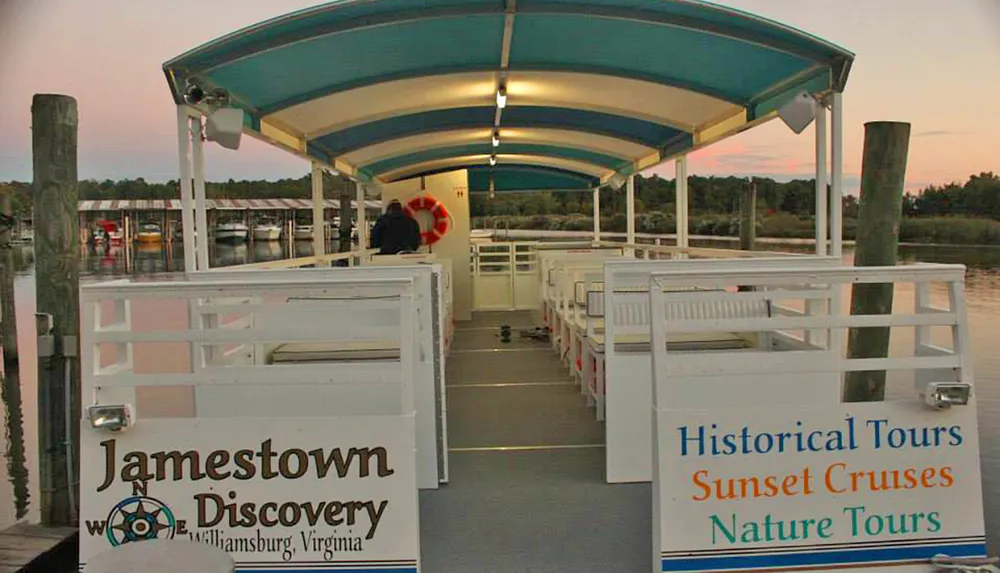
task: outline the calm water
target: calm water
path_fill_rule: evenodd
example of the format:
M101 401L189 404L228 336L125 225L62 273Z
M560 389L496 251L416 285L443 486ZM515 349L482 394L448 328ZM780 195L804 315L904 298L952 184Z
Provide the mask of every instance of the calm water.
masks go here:
M991 495L1000 485L1000 353L996 349L1000 342L1000 329L995 328L1000 319L1000 248L936 247L901 247L900 262L916 261L966 264L969 268L967 279L967 300L977 384L985 512L991 552L1000 550L1000 496ZM20 389L4 385L7 482L0 484L0 529L20 520L38 521L37 486L33 478L37 475L37 392L34 337L29 334L35 306L32 246L17 248L15 252L17 272L15 291L17 302L22 383ZM128 259L121 250L89 250L82 255L83 281L99 281L129 275L164 278L183 270L183 257L179 244L171 248L153 246L137 248ZM227 266L313 254L310 242L301 241L292 246L275 243L258 243L254 245L215 245L210 255L213 266ZM911 384L899 379L892 379L889 388L890 397L912 396ZM898 305L912 305L912 293L899 288L895 300ZM902 337L893 339L893 348L905 351L912 341ZM703 241L697 246L716 246ZM846 253L845 260L850 262L852 254Z

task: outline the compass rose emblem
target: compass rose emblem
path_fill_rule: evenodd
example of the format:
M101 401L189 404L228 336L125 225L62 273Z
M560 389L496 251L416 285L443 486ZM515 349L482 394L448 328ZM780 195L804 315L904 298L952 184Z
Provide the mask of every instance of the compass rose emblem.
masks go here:
M112 546L118 546L123 544L154 539L169 539L173 537L176 529L176 520L170 509L160 501L150 497L142 496L134 496L119 502L111 511L107 520L107 537Z

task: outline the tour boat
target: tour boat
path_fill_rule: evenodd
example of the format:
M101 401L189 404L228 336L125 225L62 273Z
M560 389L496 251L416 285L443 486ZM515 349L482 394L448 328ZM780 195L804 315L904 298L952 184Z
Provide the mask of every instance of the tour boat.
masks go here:
M79 482L79 570L97 571L112 551L154 559L163 551L146 540L191 539L188 550L216 548L227 571L599 571L626 572L866 571L877 572L988 571L973 356L963 265L852 266L843 255L843 134L861 126L845 122L842 99L854 53L765 18L698 0L615 3L597 0L552 3L340 0L250 26L187 52L163 65L177 113L182 178L204 183L204 164L189 150L191 118L209 117L216 142L231 147L227 124L312 162L310 188L322 192L327 171L361 180L359 198L429 202L437 220L452 219L426 254L371 255L365 223L357 222L358 248L348 253L287 260L279 226L262 218L254 227L253 265L213 269L205 241L195 242L194 267L170 280L93 281L80 289L80 473L52 481L49 490ZM830 207L815 227L816 254L690 247L688 154L779 117L796 134L815 120L818 163L816 205ZM497 190L592 192L596 223L591 241L467 244L472 194ZM675 245L637 243L635 173L675 160ZM850 314L848 293L871 284L895 284L903 294L886 314ZM601 241L601 195L627 224L626 242ZM365 76L334 74L287 73L328 63L330 54L358 63ZM900 381L883 402L844 401L844 389L871 395L885 374ZM571 37L630 38L605 50L575 49ZM407 54L385 48L390 25L406 32ZM885 347L868 349L856 329L885 331ZM518 150L521 140L565 150L562 156ZM443 30L459 39L450 50L435 50ZM906 329L903 344L888 344L890 329ZM482 53L512 76L484 70ZM463 129L437 132L427 141L428 125ZM493 133L494 155L478 154ZM483 35L485 21L506 23ZM443 97L425 98L430 85Z

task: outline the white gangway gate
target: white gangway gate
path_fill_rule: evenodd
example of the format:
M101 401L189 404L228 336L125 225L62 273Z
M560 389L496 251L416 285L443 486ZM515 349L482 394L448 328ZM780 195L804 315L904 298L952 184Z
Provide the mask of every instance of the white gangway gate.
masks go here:
M654 393L652 397L653 437L653 572L809 570L930 572L938 570L931 561L986 557L976 409L964 292L964 266L920 264L915 266L704 270L652 274L649 280ZM890 315L848 315L841 306L830 313L807 313L808 303L861 283L890 283L913 292L913 306L895 309ZM847 359L844 350L849 328L890 328L895 338L914 328L912 353L882 358ZM720 331L754 331L783 337L786 345L693 352L670 348L674 336ZM838 397L848 372L886 371L891 382L912 385L908 396L883 402L842 403ZM778 311L759 317L702 315L698 307L765 303ZM827 332L826 343L809 342L805 332ZM946 299L944 307L932 304L935 296ZM803 401L803 391L816 395Z
M295 278L268 280L266 285L228 279L220 273L215 279L144 283L116 281L81 288L81 357L86 414L81 427L81 566L100 552L134 541L171 538L190 539L217 546L234 556L238 571L348 569L415 573L420 568L415 387L419 339L415 278L357 278L306 273ZM311 343L368 346L389 341L396 353L362 353L337 363L221 361L217 357L241 355L247 346ZM308 326L246 318L282 314L300 317L336 313L342 321L313 320ZM143 369L132 359L141 352Z

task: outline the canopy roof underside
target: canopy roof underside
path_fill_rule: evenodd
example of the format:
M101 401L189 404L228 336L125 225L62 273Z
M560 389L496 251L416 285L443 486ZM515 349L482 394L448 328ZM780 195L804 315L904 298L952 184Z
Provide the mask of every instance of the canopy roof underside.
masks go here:
M176 102L180 104L190 81L209 91L223 89L246 112L245 132L366 182L385 183L453 169L470 169L471 190L484 190L491 176L497 190L592 188L704 146L774 117L778 109L802 91L818 95L843 90L854 54L784 25L726 7L690 0L341 0L266 21L207 43L163 65ZM505 89L507 106L498 109L497 90ZM497 166L488 166L494 152Z

